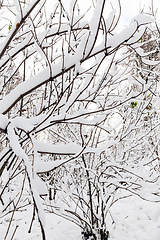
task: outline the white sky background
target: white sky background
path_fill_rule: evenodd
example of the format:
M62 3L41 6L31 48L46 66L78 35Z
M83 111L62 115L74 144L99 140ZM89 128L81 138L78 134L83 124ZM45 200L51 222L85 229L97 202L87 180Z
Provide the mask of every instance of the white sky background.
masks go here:
M128 25L132 18L135 16L144 9L144 12L148 12L149 8L149 5L151 8L151 4L152 0L120 0L122 9L121 18L119 24L119 28L122 29L127 25ZM93 5L92 0L78 0L78 2L81 12L79 13L82 13L86 11L89 7L91 5ZM113 7L114 8L118 10L117 5L118 7L118 0L106 0L107 7L105 8L108 8L108 13L112 10L111 3ZM157 19L159 23L160 21L160 0L153 0L154 12L158 7L159 9L159 11L157 13ZM69 5L70 7L70 2L74 0L61 0L68 12L70 10ZM96 1L94 0L93 0L94 2Z
M118 31L121 30L130 23L131 19L135 16L143 9L144 9L144 12L147 12L149 8L147 7L152 5L151 4L152 0L120 0L121 4L122 10L120 21L118 27ZM93 7L93 1L94 3L98 0L78 0L77 2L79 6L80 10L80 14L84 13L92 4ZM106 0L106 4L105 9L107 17L108 15L111 11L113 6L114 9L117 9L117 15L119 11L118 6L118 0ZM158 7L159 9L159 10L157 14L157 20L160 25L160 0L153 0L154 10L155 11ZM76 1L74 0L61 0L65 8L69 13L70 11L70 3ZM47 10L48 8L50 13L51 12L53 11L53 7L57 0L49 0L51 1L47 1ZM7 18L13 23L14 21L14 16L11 16ZM91 10L89 15L88 13L88 16L91 16ZM9 21L8 24L9 26ZM8 26L7 29L8 31ZM33 0L29 0L31 1Z

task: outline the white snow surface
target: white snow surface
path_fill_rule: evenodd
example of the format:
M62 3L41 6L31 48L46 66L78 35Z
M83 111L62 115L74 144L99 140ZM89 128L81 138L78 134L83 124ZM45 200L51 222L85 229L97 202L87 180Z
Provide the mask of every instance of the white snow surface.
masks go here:
M0 114L0 129L5 129L8 123L9 122L7 117L2 114Z
M108 218L108 229L110 233L109 240L159 240L160 232L160 222L159 224L160 216L160 203L154 203L146 202L136 197L132 197L120 200L109 210L113 219ZM47 240L81 240L81 229L73 223L51 213L46 213L46 223L45 229ZM32 216L32 209L28 207L28 211L23 211L23 218L21 212L17 212L15 218L13 222L13 228L17 225L19 226L15 235L14 240L41 240L41 235L39 225L35 219L31 233L28 233L29 226ZM4 220L0 219L1 239L4 239L5 232L8 225L8 217L5 217ZM6 239L9 240L9 238Z
M155 61L142 58L142 62L147 65L151 65L152 66L160 64L160 61Z
M36 143L36 148L38 152L43 152L56 154L73 155L77 153L82 150L82 148L76 144L75 143L63 144L64 145L60 144L54 145L47 143L38 141L34 142Z

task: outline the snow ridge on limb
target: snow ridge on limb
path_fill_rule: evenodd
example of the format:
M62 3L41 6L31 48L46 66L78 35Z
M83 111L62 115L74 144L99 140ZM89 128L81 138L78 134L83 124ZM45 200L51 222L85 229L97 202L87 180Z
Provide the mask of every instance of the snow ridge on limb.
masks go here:
M33 0L29 7L26 10L28 11L24 14L23 18L18 15L17 14L16 21L16 22L12 28L10 34L8 34L8 35L4 41L3 44L1 43L0 50L0 59L1 59L7 48L10 43L21 26L25 21L29 15L35 7L40 1L41 0ZM16 24L19 23L18 25ZM3 48L2 46L3 45Z
M0 114L0 131L4 131L5 132L8 124L9 122L8 118L4 115L2 114Z
M45 225L45 219L43 211L43 207L41 201L39 193L37 191L36 182L35 182L37 177L35 177L34 168L32 168L28 156L27 156L22 148L19 143L18 138L15 133L16 128L19 127L21 128L23 124L25 130L29 130L31 129L29 125L25 123L25 127L20 119L18 122L16 118L15 121L11 121L13 122L9 124L7 130L9 141L10 146L15 154L23 160L24 162L25 167L29 183L31 190L32 195L36 210L37 211L38 219L40 223L44 237L43 239L45 239L45 233L44 229ZM44 184L42 181L41 184Z
M49 72L50 68L47 68L35 76L31 79L29 79L24 82L20 84L9 94L0 101L0 113L6 114L20 99L34 90L51 80ZM75 55L66 54L64 58L64 72L62 73L61 69L62 63L60 62L56 64L57 65L52 64L52 80L74 68L75 67L75 63L78 61L82 63L89 58L98 54L105 51L103 44L95 48L96 49L92 51L91 57L89 54L84 58L82 53L84 52L84 44L86 37L85 35L84 38L82 38L81 42L78 47ZM146 17L144 17L144 23L143 22L143 16L142 14L139 21L135 21L132 25L117 35L109 38L107 44L107 49L111 49L112 50L108 50L108 55L112 54L117 51L117 47L118 47L124 43L127 44L130 39L132 39L136 40L135 41L131 40L133 45L136 41L137 42L137 38L134 39L135 34L139 26L143 24L146 24ZM149 23L154 20L150 17L147 17ZM138 38L142 37L138 35ZM140 32L143 34L144 31Z

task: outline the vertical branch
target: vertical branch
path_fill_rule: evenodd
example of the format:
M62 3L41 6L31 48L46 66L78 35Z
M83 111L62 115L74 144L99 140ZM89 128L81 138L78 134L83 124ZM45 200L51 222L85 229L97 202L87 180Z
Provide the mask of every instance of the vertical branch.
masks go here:
M64 56L65 58L64 53L64 38L62 41L62 77L61 90L61 98L63 94L64 84L64 71L65 67Z
M34 194L31 181L29 174L27 170L26 168L26 171L29 184L32 197L34 203L35 209L37 213L38 219L40 225L42 237L42 240L46 240L45 230L40 217L39 211L36 200Z
M14 215L19 202L22 196L23 191L24 189L24 185L26 177L26 173L24 176L24 177L21 190L19 197L16 204L14 205L14 209L12 213L11 219L10 220L9 225L7 229L6 234L4 238L4 240L6 240L7 236L8 236L9 230L11 226L11 224L13 220Z
M93 209L92 194L92 190L91 183L90 179L89 172L87 169L87 165L84 157L84 154L82 154L82 160L86 171L88 184L88 189L89 199L90 209L91 223L91 224L94 229L94 213Z

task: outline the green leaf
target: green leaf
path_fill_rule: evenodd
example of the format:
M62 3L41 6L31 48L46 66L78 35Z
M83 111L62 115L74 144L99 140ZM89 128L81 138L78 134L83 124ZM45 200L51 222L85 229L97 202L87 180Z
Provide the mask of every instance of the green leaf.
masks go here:
M135 108L137 106L137 102L131 102L131 108Z
M12 21L9 25L8 30L10 31L12 27Z

